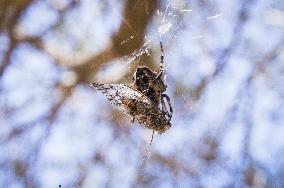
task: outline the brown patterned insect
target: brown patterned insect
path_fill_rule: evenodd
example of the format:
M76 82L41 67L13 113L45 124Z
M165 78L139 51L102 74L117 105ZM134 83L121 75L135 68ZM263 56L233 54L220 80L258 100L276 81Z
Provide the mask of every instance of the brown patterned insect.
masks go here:
M137 120L141 124L145 127L151 129L160 133L160 134L164 132L169 129L171 125L170 121L166 118L164 113L158 108L158 106L142 93L126 85L122 84L100 84L92 83L91 85L108 97L108 101L115 106L124 113Z

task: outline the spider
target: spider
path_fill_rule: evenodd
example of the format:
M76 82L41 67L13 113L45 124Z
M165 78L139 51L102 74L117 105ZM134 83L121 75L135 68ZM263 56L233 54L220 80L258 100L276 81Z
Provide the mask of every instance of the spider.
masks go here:
M147 67L141 67L139 63L138 66L132 78L132 81L131 86L135 89L141 92L146 96L153 102L154 102L158 107L161 103L162 111L166 116L169 121L171 120L173 111L171 106L170 99L167 95L162 92L165 92L167 88L162 79L162 77L164 70L164 65L163 46L161 41L160 43L161 54L160 63L160 71L158 74ZM164 99L166 99L167 104L169 108L169 110L168 110ZM132 122L134 122L134 118L133 117Z

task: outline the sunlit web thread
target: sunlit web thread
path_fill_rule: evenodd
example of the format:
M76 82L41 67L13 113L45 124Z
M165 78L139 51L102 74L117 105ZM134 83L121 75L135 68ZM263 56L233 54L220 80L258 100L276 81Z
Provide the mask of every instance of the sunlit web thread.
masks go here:
M192 12L192 10L190 9L184 9L180 10L180 12Z
M190 106L187 104L189 104L191 100L187 99L186 98L184 95L185 94L181 94L182 99L183 99L186 110L188 110L190 113L193 109L193 107L192 106L188 107Z
M224 15L222 14L218 14L213 16L207 17L207 21L208 20L217 18Z
M176 36L177 31L178 31L184 26L180 24L179 25L179 21L174 19L172 20L169 18L174 18L180 16L178 15L182 15L187 12L188 12L192 11L190 10L183 9L177 13L174 13L174 12L170 10L171 1L169 1L167 5L166 10L163 16L162 20L162 24L163 25L159 26L158 31L160 35L160 41L163 34L164 35L170 32L169 36L168 37L167 36L168 40L174 36L175 38Z
M147 152L144 156L142 160L142 163L147 160L151 157L151 152L149 152L151 151Z
M150 160L151 155L151 151L147 150L147 149L145 146L143 152L143 157L141 162L141 166L145 165L146 162L149 158Z
M166 10L164 14L163 20L163 24L165 22L165 18L167 14L167 12L172 1L173 0L169 0L169 1L167 5Z
M134 62L135 59L143 55L144 54L150 55L149 48L150 46L149 45L151 41L152 40L148 40L148 41L144 43L142 47L140 49L136 50L132 53L130 58L128 58L127 63L129 64L133 62Z
M123 45L130 40L134 38L133 34L132 36L131 36L125 40L120 43L122 45Z

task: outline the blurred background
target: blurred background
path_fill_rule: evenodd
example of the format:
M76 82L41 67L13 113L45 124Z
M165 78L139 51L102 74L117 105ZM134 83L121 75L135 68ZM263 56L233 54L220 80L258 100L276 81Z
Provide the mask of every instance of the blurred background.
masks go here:
M0 0L0 188L33 188L82 187L86 188L105 187L159 187L224 188L228 187L261 188L284 188L284 5L283 0L242 0L238 1L214 0L72 0ZM129 85L138 63L159 71L160 50L159 41L163 42L165 59L165 79L168 86L166 93L170 96L174 112L172 122L172 127L162 135L155 134L152 146L149 145L152 132L137 123L132 124L131 119L114 108L103 95L89 86L89 82L104 83L123 83Z

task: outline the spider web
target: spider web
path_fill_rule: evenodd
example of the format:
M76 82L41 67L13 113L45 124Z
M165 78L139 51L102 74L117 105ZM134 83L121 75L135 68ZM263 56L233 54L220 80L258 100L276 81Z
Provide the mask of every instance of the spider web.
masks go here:
M150 56L150 49L152 45L158 45L160 41L167 44L172 37L176 37L176 33L182 28L183 24L181 20L184 15L187 14L193 10L187 9L182 9L180 10L173 5L172 4L173 0L169 0L167 3L166 8L165 10L159 9L156 12L156 14L153 19L154 20L147 35L144 37L145 41L141 48L140 48L132 53L130 57L125 60L129 64L133 63L141 56L145 54ZM132 36L121 42L121 45L123 45L134 38L136 37L132 35Z
M108 97L108 98L111 103L124 113L132 117L145 127L150 129L155 130L161 133L169 129L171 125L169 121L161 110L144 95L138 91L133 89L127 85L119 84L93 84L91 85ZM141 48L136 50L126 59L122 58L121 60L125 61L129 64L135 63L143 55L151 56L150 50L153 45L159 45L160 40L165 46L172 38L176 37L177 32L182 28L183 24L182 19L184 15L189 14L192 10L186 8L180 9L181 8L176 8L172 0L170 0L165 2L165 6L161 6L161 9L157 10L150 28L147 35L145 35L145 41ZM121 42L121 46L132 40L136 37L135 34L128 37L128 38ZM134 104L133 99L136 101L137 106L134 106L138 109L133 112ZM166 73L164 77L166 80ZM165 60L165 65L167 62Z
M144 54L151 55L149 50L151 46L159 43L159 41L163 42L165 47L172 39L177 37L178 32L185 27L184 20L189 14L193 14L194 12L189 6L189 1L167 0L169 1L161 1L164 5L161 4L161 8L156 11L156 14L153 19L154 20L150 28L148 33L145 37L145 42L140 49L134 51L128 59L126 60L128 64L135 62L135 60ZM204 19L204 21L210 21L218 18L224 15L221 13L216 13L218 14L213 14ZM189 37L193 40L199 39L204 37L201 33L194 33ZM120 44L122 45L136 37L132 35L124 41Z

